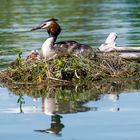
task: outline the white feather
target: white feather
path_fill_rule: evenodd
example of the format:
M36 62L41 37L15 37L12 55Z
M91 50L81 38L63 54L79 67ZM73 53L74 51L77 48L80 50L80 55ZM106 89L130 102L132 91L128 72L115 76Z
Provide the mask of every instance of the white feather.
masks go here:
M55 55L55 51L52 49L54 42L54 38L53 37L49 37L43 44L41 50L41 52L43 56L43 58L47 59L54 56Z

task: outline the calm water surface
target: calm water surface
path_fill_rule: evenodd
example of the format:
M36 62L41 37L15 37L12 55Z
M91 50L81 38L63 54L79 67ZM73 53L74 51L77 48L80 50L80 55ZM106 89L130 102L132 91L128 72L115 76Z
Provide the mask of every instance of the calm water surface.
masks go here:
M12 90L2 86L0 88L0 139L8 140L12 139L16 140L23 139L42 139L46 139L81 140L96 139L100 140L105 139L112 140L131 140L129 139L140 140L140 92L139 79L135 82L133 81L125 85L123 82L117 90L111 91L112 87L111 83L106 90L99 91L84 89L77 91L76 87L70 88L64 88L62 87L56 90L53 89L39 90L32 89L32 91L26 90ZM99 47L104 41L110 32L116 32L118 36L117 42L118 46L131 46L140 47L140 0L84 0L72 1L64 0L40 0L42 1L35 0L31 1L25 0L0 0L0 48L0 70L5 69L9 62L13 61L18 56L12 49L19 49L23 51L23 57L25 57L29 51L35 49L39 50L42 44L48 36L47 35L46 31L41 31L31 32L30 29L38 24L42 21L51 17L55 17L58 18L63 30L58 40L74 40L91 45L93 47ZM58 96L52 97L51 92L59 94ZM103 93L101 96L97 96L98 92ZM64 93L69 96L64 97Z

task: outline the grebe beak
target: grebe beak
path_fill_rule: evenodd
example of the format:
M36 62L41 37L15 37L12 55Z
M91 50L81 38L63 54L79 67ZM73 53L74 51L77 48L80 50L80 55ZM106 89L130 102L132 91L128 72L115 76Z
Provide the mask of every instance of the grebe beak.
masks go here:
M49 27L52 23L53 22L59 21L57 20L59 19L52 18L47 20L46 20L41 23L41 24L36 27L32 28L31 31L42 29L48 29Z
M42 27L45 25L43 24L40 25L31 29L31 31L42 29Z

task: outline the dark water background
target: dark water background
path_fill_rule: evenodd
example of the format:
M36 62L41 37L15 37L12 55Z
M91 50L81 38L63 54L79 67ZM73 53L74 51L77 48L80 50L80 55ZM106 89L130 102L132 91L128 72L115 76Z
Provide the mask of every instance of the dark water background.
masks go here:
M8 140L12 139L16 140L27 139L47 139L54 140L52 139L75 140L87 140L96 139L100 140L105 139L112 140L129 140L131 139L136 140L140 139L140 90L139 81L129 84L120 90L109 94L104 93L98 99L94 98L94 91L90 92L87 90L78 92L79 102L68 100L58 103L56 97L51 98L31 96L27 95L28 91L23 91L26 95L22 96L22 90L17 93L1 86L0 91L0 139ZM91 45L93 47L98 47L103 43L110 32L116 32L118 36L117 42L118 46L131 46L140 47L140 0L68 0L31 0L33 1L25 0L0 0L0 69L5 69L9 62L13 61L18 56L12 49L19 49L23 51L23 58L30 51L34 49L39 49L44 41L48 37L46 31L41 31L31 32L30 29L46 19L53 17L58 18L63 30L58 40L74 40ZM65 93L75 94L75 90L66 88ZM82 98L82 94L87 92L89 97L85 99ZM54 109L58 114L52 115ZM44 129L49 129L46 134ZM37 132L33 130L41 130L41 132ZM50 135L50 131L56 133ZM62 88L59 92L63 92ZM20 99L19 103L16 102ZM25 112L20 114L21 111ZM47 96L48 93L45 91Z

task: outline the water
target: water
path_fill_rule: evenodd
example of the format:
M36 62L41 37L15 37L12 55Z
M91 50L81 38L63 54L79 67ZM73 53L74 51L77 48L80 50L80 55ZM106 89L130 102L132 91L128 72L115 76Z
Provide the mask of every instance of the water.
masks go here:
M120 86L115 93L106 94L107 90L100 91L100 87L97 91L86 89L81 89L78 92L75 87L70 88L65 88L61 87L56 89L50 88L45 90L41 89L34 89L30 90L25 88L21 90L11 89L1 86L0 91L0 138L5 140L14 139L47 139L82 140L100 139L98 140L106 139L131 139L138 140L140 137L140 122L139 118L140 112L140 92L139 81L135 82L133 80L129 83L125 82L126 85ZM31 28L37 25L42 21L51 17L55 17L58 18L63 30L57 41L64 40L74 40L91 45L93 47L98 47L103 43L110 32L116 32L118 36L117 42L118 46L131 46L140 47L140 4L139 0L82 0L74 1L76 0L67 1L57 0L53 1L49 0L34 1L22 0L0 0L0 47L0 70L6 68L9 63L14 60L18 56L12 49L21 49L23 52L23 57L25 57L29 51L40 48L42 44L48 36L46 32L42 30L33 32L30 31ZM102 96L96 96L99 91L103 93ZM54 97L53 98L51 93L56 93L59 95ZM69 96L64 97L64 93ZM50 135L50 131L55 133Z
M19 103L16 103L20 96L18 92L13 93L9 92L6 88L1 87L0 90L1 91L0 98L0 137L7 140L12 138L16 140L21 139L49 139L57 139L70 140L74 139L79 140L83 140L87 139L90 140L94 138L97 139L125 139L132 139L137 140L140 136L140 123L139 119L140 109L140 90L135 90L135 93L130 87L129 91L121 92L114 92L107 94L102 95L97 98L95 92L83 91L87 94L80 92L75 96L79 96L79 100L75 101L74 99L68 96L72 94L75 95L74 90L68 90L64 92L68 94L67 98L70 98L70 100L61 100L55 97L55 99L51 97L47 98L49 93L49 92L40 97L34 96L38 94L30 95L26 90L27 95L23 96L25 103L21 105L21 109ZM61 94L57 91L54 92L57 93ZM83 93L85 95L82 99ZM63 92L62 88L60 91ZM51 115L53 113L56 115ZM19 113L22 111L23 113Z

